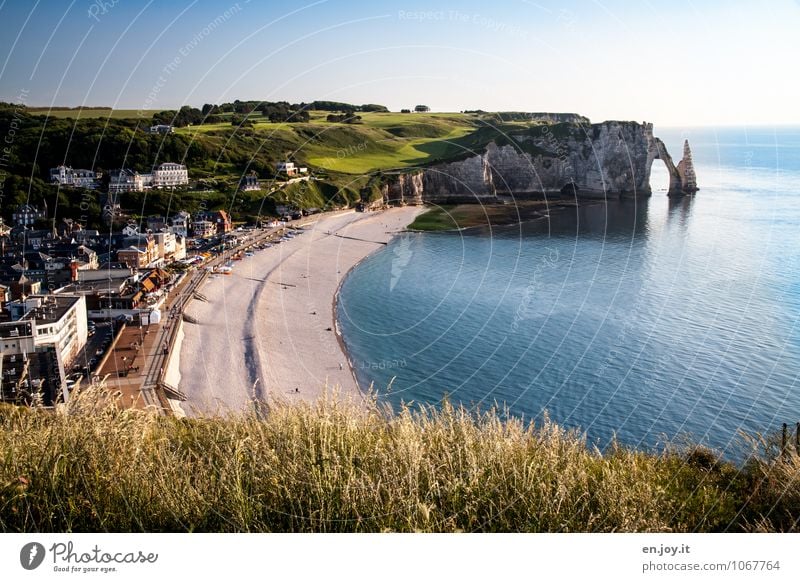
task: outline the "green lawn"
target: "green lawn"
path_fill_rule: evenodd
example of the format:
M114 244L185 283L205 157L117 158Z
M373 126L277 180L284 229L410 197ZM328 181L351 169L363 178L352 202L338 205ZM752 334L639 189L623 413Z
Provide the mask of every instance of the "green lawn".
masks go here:
M175 128L176 133L191 135L208 133L214 131L222 131L234 128L229 121L223 123L207 124Z
M414 222L409 225L409 230L424 231L442 231L481 227L494 227L522 222L529 220L540 219L549 212L567 208L574 207L574 202L569 200L527 200L509 204L502 205L488 204L472 204L444 205L432 207L417 217Z
M368 139L352 147L338 148L319 147L312 145L307 148L307 163L332 171L353 174L369 173L373 171L418 166L439 158L451 147L452 141L468 134L473 130L469 127L456 127L445 135L437 138L405 138L389 135Z
M431 208L426 212L418 216L408 228L412 230L423 231L441 231L480 227L495 226L518 221L518 209L514 206L480 205L474 204L462 205L444 205Z
M474 120L462 114L428 114L362 113L363 122L356 124L332 123L325 121L326 112L312 112L309 123L272 123L265 119L255 118L253 127L236 131L242 135L252 135L252 129L256 132L255 138L264 140L263 149L268 151L274 148L283 152L291 152L296 159L313 167L344 174L363 174L381 170L411 167L427 163L460 149L452 142L475 132ZM175 133L199 137L213 132L234 132L235 127L226 122L177 129Z
M38 115L45 115L56 118L75 118L86 119L93 118L134 119L138 118L150 120L154 114L161 110L113 109L115 110L103 109L63 110L56 110L48 111L48 108L29 108L28 110L31 114Z
M202 139L205 135L214 134L227 142L230 137L229 149L235 147L234 140L250 140L252 146L272 159L278 159L288 156L315 169L346 175L356 175L425 165L439 160L458 159L473 151L480 151L489 140L501 137L504 131L518 131L530 124L514 122L497 126L483 123L478 116L459 113L413 113L409 114L372 112L360 113L361 123L331 123L326 120L328 112L312 111L310 121L303 123L272 123L258 115L252 116L253 126L239 129L226 122L179 128L176 133Z
M347 128L362 134L363 139L345 147L331 148L325 145L316 148L314 143L306 148L306 159L309 164L333 171L355 174L421 165L437 159L454 148L452 142L475 131L474 121L461 113L437 114L362 113L362 124L325 124L329 126ZM327 134L330 130L322 130Z

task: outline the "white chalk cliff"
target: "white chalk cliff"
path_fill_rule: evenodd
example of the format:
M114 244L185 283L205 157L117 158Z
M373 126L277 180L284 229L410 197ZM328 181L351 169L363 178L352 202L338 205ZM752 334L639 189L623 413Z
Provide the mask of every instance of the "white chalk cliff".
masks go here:
M683 159L675 166L662 141L653 135L653 126L649 123L608 121L598 124L564 123L537 126L510 134L496 133L480 151L467 151L460 159L386 176L383 191L384 200L389 203L420 204L424 202L492 201L505 196L524 197L528 196L559 195L594 198L624 195L647 196L651 194L649 181L652 164L657 158L663 161L670 175L669 196L679 196L695 192L698 188L688 140L684 146Z

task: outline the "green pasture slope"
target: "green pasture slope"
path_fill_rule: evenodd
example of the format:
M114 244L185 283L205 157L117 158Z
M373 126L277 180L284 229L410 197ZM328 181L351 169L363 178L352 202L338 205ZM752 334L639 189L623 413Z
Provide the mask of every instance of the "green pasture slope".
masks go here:
M70 200L65 192L56 193L49 183L46 169L64 162L74 167L96 167L105 171L118 167L123 159L128 167L142 169L164 161L180 161L190 168L190 179L198 181L204 203L228 208L244 219L273 211L276 204L289 202L302 208L349 205L366 195L372 200L380 195L381 174L461 159L483 150L489 142L508 143L509 135L538 130L539 120L512 120L494 113L420 113L360 112L356 123L329 122L327 111L310 111L306 122L271 122L260 113L250 114L243 125L241 115L224 113L217 116L221 122L180 127L172 134L147 134L155 112L105 108L71 109L67 108L26 108L27 122L15 140L16 158L8 170L6 192L9 205L40 201L58 194L62 210L69 209ZM167 200L153 195L130 203L145 213L172 211L173 205L190 207L200 203L192 193L178 191ZM267 182L274 175L277 162L290 160L308 168L316 183L283 188L281 179ZM242 175L253 170L262 178L263 191L240 193L236 187ZM0 109L0 126L11 122L17 114L13 108ZM91 212L92 224L100 220L98 203ZM30 160L36 159L38 168L31 167ZM564 122L565 130L573 126Z
M476 131L476 120L467 115L457 113L431 114L361 113L362 123L353 124L328 122L320 112L314 112L309 123L272 123L258 116L250 116L253 127L236 129L229 122L181 128L176 131L200 139L206 136L230 136L236 131L261 139L265 150L281 148L291 157L314 168L345 174L364 174L384 170L405 168L430 163L443 155L451 148L455 149L453 142Z
M328 111L311 111L309 123L273 123L257 112L248 117L248 125L243 127L232 125L230 121L177 128L176 133L204 147L210 147L222 153L221 158L248 153L255 158L265 157L273 160L290 158L313 169L337 174L358 175L427 165L434 162L460 158L483 146L490 140L507 131L519 131L540 123L505 122L499 125L491 114L361 112L359 123L327 122ZM45 115L58 119L103 119L149 121L155 111L97 108L79 110L60 108L31 108L30 114ZM222 118L232 118L231 114L221 114Z
M114 109L106 108L94 108L76 109L56 108L52 109L44 107L27 108L31 114L40 115L61 119L95 119L100 118L123 119L136 119L150 120L157 110Z

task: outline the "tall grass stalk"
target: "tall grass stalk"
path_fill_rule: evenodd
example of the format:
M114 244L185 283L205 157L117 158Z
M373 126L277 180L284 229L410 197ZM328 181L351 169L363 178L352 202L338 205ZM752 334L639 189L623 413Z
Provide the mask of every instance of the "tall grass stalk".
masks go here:
M0 531L261 531L328 532L432 531L575 532L797 530L800 504L798 460L760 457L738 468L699 448L651 454L617 447L603 454L587 447L584 437L547 421L530 426L494 410L479 414L446 403L441 408L404 409L391 413L373 401L366 406L327 396L312 404L274 404L247 415L181 420L101 405L89 393L59 413L8 407L0 407Z

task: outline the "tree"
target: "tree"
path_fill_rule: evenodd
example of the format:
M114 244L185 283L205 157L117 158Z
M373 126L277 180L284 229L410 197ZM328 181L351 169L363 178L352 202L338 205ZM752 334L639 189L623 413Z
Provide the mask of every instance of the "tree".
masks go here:
M361 123L361 116L357 115L346 113L340 115L334 114L329 114L326 118L328 122L336 122L352 124Z
M415 112L429 112L430 108L426 105L416 105L414 109Z
M411 112L410 109L401 109L400 112L403 113L409 113Z
M308 105L308 108L314 110L337 112L349 112L356 111L357 107L351 104L341 102L329 101L314 101Z
M231 119L231 125L243 128L248 127L253 127L253 122L245 116L234 114Z
M183 127L192 124L197 124L202 122L204 115L200 110L189 106L183 106L179 111L169 110L160 112L153 115L152 119L154 124L172 125L176 127Z
M389 112L388 108L385 106L377 104L364 104L360 106L360 111L365 112Z
M308 112L304 110L296 111L289 108L288 104L284 103L276 103L265 107L262 111L262 115L267 116L271 122L275 123L284 122L309 122L310 116Z
M308 122L310 119L310 115L308 111L302 110L303 111L298 111L294 113L294 115L287 121L300 122Z

